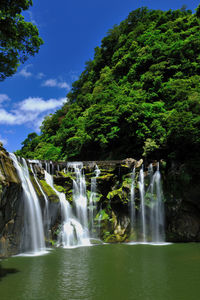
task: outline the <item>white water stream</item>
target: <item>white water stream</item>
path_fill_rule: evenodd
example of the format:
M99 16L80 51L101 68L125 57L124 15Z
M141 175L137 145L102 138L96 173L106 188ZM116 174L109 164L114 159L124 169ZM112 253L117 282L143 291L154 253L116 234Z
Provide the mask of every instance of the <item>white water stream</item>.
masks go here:
M30 165L30 168L33 174L34 178L41 193L42 194L45 201L44 214L43 213L44 227L44 231L47 238L48 238L49 234L50 221L49 212L49 202L47 197L42 188L38 179L34 170L34 168L31 162L32 161L29 161ZM35 162L38 163L39 165L39 162Z
M24 223L22 243L21 248L23 252L27 252L31 255L36 255L41 254L45 252L44 232L43 228L42 215L38 197L35 191L32 183L30 179L28 167L25 159L22 158L22 163L20 164L16 156L12 153L9 154L17 171L19 177L21 181L23 191L24 207Z
M45 172L45 179L48 185L54 190L58 197L60 201L61 209L61 216L62 220L61 229L59 236L59 244L66 248L74 247L79 246L83 246L90 245L90 243L88 233L88 229L81 224L79 219L76 219L72 211L72 209L69 203L66 199L65 194L57 191L54 186L53 183L53 176L46 171ZM48 165L47 167L48 171L50 169Z
M97 203L96 201L97 195L96 191L97 187L97 178L100 174L101 173L100 170L96 164L95 173L95 177L92 177L91 180L91 191L89 201L89 216L90 232L90 236L93 237L97 238L97 234L95 234L94 229L94 218L97 212Z

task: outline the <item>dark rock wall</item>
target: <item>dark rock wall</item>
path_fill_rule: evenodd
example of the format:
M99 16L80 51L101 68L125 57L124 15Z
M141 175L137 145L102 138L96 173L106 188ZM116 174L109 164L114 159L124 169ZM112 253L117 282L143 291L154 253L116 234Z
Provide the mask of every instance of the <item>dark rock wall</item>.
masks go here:
M19 207L23 205L21 199L21 183L16 172L16 171L8 154L0 144L0 256L8 256L15 253L18 253L20 245L20 237L21 227L23 220L23 215L21 214L24 209Z
M163 185L164 193L166 201L165 207L166 215L166 226L167 240L175 242L200 242L200 161L196 159L197 160L190 160L183 164L177 163L172 163L169 168L163 169Z

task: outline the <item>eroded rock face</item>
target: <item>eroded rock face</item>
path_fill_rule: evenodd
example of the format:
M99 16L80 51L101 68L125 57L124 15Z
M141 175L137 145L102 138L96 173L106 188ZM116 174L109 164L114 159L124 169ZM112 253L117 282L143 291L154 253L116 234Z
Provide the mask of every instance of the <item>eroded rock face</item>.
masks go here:
M19 208L21 204L21 183L18 177L17 173L9 156L5 149L0 144L0 256L8 256L12 254L17 253L19 248L20 237L22 218Z
M163 171L163 185L166 202L165 204L166 210L166 232L168 241L177 242L200 242L200 181L199 177L200 171L200 162L197 160L193 161L189 161L183 164L173 163L169 169Z

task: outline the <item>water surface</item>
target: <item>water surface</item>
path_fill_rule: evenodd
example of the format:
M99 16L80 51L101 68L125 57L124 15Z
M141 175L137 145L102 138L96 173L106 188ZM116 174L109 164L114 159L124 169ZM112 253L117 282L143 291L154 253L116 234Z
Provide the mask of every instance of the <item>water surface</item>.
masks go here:
M0 262L0 300L82 300L80 299L89 300L124 300L128 299L133 300L195 300L200 299L200 244L175 244L164 246L142 245L104 245L71 249L57 249L50 251L47 255L32 257L13 257Z

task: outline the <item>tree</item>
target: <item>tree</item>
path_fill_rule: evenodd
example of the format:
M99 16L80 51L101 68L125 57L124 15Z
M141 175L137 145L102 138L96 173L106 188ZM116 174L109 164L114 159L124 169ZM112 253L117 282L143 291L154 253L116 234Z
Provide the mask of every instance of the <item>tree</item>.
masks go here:
M21 14L22 10L27 10L32 4L32 0L1 0L0 3L0 81L3 81L6 77L11 76L16 72L19 65L27 60L30 55L32 56L39 51L40 46L43 44L43 40L39 37L39 33L37 27L30 22L26 22Z
M199 5L196 10L196 15L199 19L200 15L200 5Z
M27 147L23 147L23 156L39 159L54 158L75 160L122 159L126 157L140 158L142 154L145 158L160 158L184 160L197 155L200 145L200 45L200 7L195 14L183 7L181 10L171 11L150 10L143 8L133 11L119 26L115 26L102 41L101 47L95 48L94 59L86 63L86 67L77 81L73 83L71 92L67 96L69 100L60 110L45 119L41 128L43 133L28 143Z

